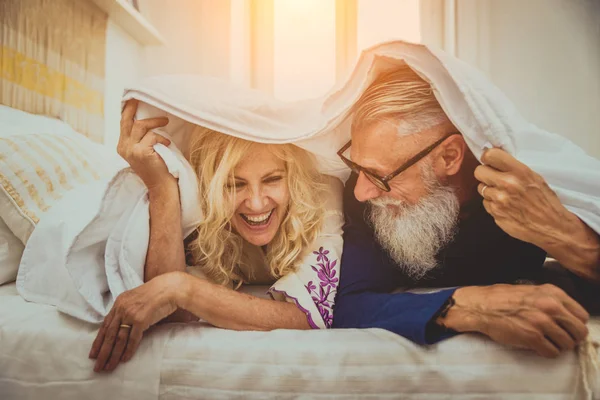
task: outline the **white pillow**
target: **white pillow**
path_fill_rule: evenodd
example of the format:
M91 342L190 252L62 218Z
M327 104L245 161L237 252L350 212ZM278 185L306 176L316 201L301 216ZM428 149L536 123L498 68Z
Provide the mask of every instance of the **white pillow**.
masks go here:
M19 265L24 246L21 242L11 231L2 219L0 219L0 285L14 281L16 278Z
M0 104L0 137L34 133L43 133L62 134L66 135L77 134L68 124L56 118L33 114L29 113L6 106Z
M7 107L0 107L0 217L19 240L25 244L38 221L50 207L68 191L79 185L86 184L101 178L114 169L109 167L122 160L116 155L116 151L95 143L72 129L68 124L52 118L30 114Z

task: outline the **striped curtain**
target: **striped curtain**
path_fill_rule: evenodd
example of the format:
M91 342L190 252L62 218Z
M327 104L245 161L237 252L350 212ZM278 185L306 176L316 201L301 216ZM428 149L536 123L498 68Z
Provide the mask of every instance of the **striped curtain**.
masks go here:
M96 142L102 143L104 135L104 88L107 15L90 0L0 0L0 104L32 113L56 117L70 124L73 128Z

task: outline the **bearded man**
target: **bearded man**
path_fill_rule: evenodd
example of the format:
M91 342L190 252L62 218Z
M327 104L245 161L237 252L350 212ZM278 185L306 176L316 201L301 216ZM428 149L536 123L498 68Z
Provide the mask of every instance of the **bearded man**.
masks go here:
M420 344L430 344L460 332L479 332L503 344L531 349L544 356L552 357L577 345L587 334L588 311L600 303L600 240L598 234L563 206L543 178L501 149L486 149L480 164L438 103L429 84L406 65L379 76L367 89L354 107L351 141L337 153L353 171L344 195L346 219L340 284L337 295L333 326L340 328L384 328ZM431 293L394 293L396 289L448 288ZM555 271L544 267L547 254L555 259L565 268Z

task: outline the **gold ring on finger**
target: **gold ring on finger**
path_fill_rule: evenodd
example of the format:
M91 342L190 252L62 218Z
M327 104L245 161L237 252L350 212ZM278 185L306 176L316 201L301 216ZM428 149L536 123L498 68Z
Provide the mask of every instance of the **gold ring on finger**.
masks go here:
M122 328L131 329L132 327L131 325L123 324L121 324L120 327Z
M488 187L488 186L484 184L484 185L481 191L481 196L485 198L485 194L484 196L485 191Z

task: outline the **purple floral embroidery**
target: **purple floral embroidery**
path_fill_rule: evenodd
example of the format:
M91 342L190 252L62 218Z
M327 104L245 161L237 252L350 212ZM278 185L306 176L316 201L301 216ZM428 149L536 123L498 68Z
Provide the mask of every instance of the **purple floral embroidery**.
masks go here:
M327 259L326 255L330 253L329 252L328 250L324 250L323 247L320 247L318 251L313 251L313 254L317 255L317 262L319 262L323 259Z
M318 291L314 281L310 281L305 286L314 301L325 324L328 328L331 327L333 319L333 302L336 293L339 280L335 268L337 260L330 261L328 257L329 251L320 247L318 251L313 252L317 257L317 266L311 265L311 267L317 274L319 281Z

